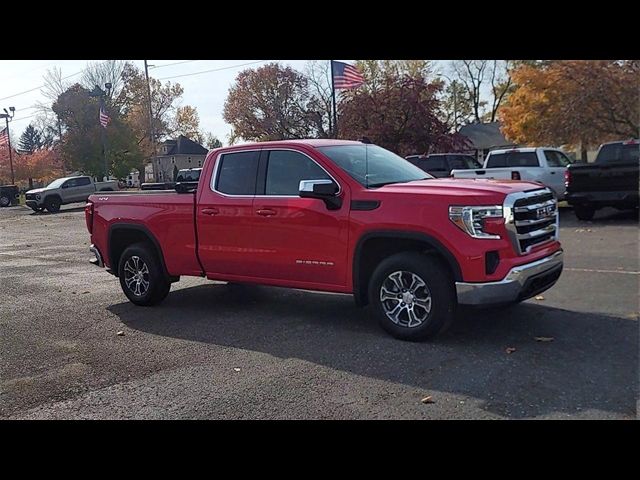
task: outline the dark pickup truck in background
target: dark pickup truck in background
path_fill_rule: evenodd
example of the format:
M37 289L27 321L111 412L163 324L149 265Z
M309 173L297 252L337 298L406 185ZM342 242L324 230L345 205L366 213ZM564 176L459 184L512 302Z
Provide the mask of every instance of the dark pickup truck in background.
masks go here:
M195 188L197 186L202 168L190 168L188 169L182 169L178 171L176 178L174 182L145 183L141 184L141 190L171 190L175 188L177 183L183 184L184 187L191 188Z
M573 208L578 220L592 220L596 210L606 207L614 207L622 210L638 208L639 202L639 180L640 140L635 140L611 142L601 145L594 163L574 163L568 167L565 174L566 200Z

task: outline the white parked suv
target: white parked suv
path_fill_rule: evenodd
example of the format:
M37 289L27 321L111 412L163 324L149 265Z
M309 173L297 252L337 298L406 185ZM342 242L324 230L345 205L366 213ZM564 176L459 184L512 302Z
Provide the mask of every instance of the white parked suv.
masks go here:
M26 205L35 211L42 211L45 207L49 212L54 213L59 210L61 205L78 202L86 202L89 196L98 191L115 191L119 189L117 181L94 182L92 178L88 176L78 176L56 179L44 188L34 189L26 192Z
M490 151L486 158L482 169L452 170L451 175L456 178L498 179L503 180L507 179L538 182L550 188L559 200L563 200L565 193L564 172L572 160L560 149L548 147L502 149Z

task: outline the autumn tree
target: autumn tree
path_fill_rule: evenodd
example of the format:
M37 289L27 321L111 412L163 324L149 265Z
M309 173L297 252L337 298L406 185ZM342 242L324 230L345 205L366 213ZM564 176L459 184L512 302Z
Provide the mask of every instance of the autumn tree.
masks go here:
M171 125L172 134L176 136L181 135L201 144L204 143L204 136L199 129L199 116L196 108L187 105L185 106L176 108L176 112Z
M248 69L239 73L225 101L223 119L232 126L231 142L239 139L259 141L310 137L315 133L314 127L317 123L310 112L309 106L310 96L307 77L290 67L283 67L274 62L255 69Z
M363 87L345 92L338 108L339 133L341 138L355 139L365 136L369 138L375 143L402 155L456 150L465 147L465 139L458 134L450 134L448 125L440 119L441 113L441 106L438 95L442 86L441 82L428 80L429 72L425 64L420 68L415 64L410 64L413 68L409 69L405 63L396 65L388 61L367 61L357 63L366 81Z
M622 138L637 137L640 123L640 61L583 60L577 61L554 61L541 66L522 65L512 72L515 89L500 112L504 135L511 140L521 144L581 145L583 159L585 159L587 146L595 146L603 142Z

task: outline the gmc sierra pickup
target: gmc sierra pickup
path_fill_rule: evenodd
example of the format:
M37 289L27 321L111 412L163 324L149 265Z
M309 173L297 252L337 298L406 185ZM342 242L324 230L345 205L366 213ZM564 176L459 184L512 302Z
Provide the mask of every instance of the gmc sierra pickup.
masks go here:
M291 140L234 146L212 150L208 155L196 190L101 193L91 195L85 211L94 263L118 277L124 293L135 305L153 305L166 298L171 284L184 274L212 279L353 294L358 305L368 305L382 327L396 338L416 340L434 336L452 321L457 304L481 305L514 303L529 298L551 287L562 273L563 253L558 238L557 202L550 190L534 183L508 181L435 179L395 154L373 144L338 140Z

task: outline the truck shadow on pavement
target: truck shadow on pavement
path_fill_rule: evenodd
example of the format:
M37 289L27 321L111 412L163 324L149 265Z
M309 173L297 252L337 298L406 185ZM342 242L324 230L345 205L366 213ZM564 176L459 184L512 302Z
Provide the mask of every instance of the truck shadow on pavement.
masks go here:
M173 291L161 306L154 308L136 308L127 302L108 307L130 328L151 334L262 352L282 358L297 358L330 368L413 387L437 396L438 391L464 395L480 400L482 409L509 418L576 415L585 410L596 409L617 417L634 418L638 372L638 324L637 320L574 312L527 303L501 310L462 310L457 321L450 330L431 342L413 343L396 340L383 332L364 310L357 308L350 296L329 295L266 287L235 285L205 285ZM533 337L553 337L553 341L539 342Z

